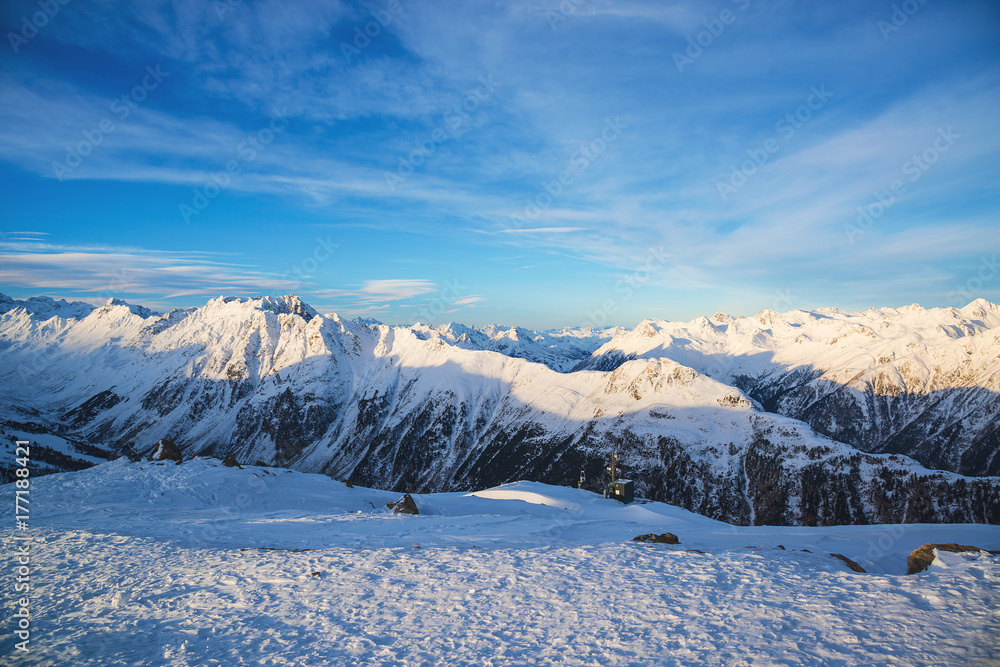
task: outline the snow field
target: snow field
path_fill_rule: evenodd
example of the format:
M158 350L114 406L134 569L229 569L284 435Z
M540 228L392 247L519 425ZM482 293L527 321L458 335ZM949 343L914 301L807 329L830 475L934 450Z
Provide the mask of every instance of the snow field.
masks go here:
M942 567L918 577L858 575L803 552L737 551L705 555L655 545L611 544L589 546L481 549L460 547L348 549L330 548L301 552L179 547L166 541L87 532L47 530L38 535L33 652L17 664L132 665L703 665L940 665L996 659L1000 624L995 614L1000 567L969 555L945 554ZM10 655L11 641L4 636L4 655Z
M661 503L622 505L589 492L522 481L472 494L415 495L421 516L393 515L384 505L401 494L347 486L326 477L269 468L229 468L202 458L179 465L117 461L75 473L56 474L32 480L32 652L17 657L17 665L895 665L996 664L1000 659L1000 560L985 555L942 553L926 573L904 576L907 553L922 543L953 541L1000 549L1000 528L986 525L844 526L826 528L729 526ZM4 554L14 553L13 508L0 505ZM681 545L632 543L635 534L668 531L680 536ZM873 574L852 573L830 551L856 559ZM0 655L12 656L14 635L0 634ZM4 610L15 606L12 586L1 588ZM12 497L10 484L0 494Z

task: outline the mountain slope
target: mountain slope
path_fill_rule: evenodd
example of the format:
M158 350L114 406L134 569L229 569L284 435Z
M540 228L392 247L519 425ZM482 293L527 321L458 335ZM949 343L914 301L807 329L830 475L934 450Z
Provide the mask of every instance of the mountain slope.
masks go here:
M553 370L564 372L568 371L592 355L594 351L610 339L627 331L621 327L595 328L588 327L541 331L530 331L520 327L505 327L498 325L489 325L481 329L453 323L439 326L431 326L419 324L406 327L421 339L438 338L453 346L465 349L498 352L509 357L523 359L545 365Z
M1000 522L1000 483L994 478L975 480L922 468L906 457L867 455L818 434L800 422L757 409L740 390L667 358L638 359L618 364L616 370L557 373L544 365L490 351L462 348L410 328L347 322L334 315L322 316L296 298L214 299L204 307L158 315L114 300L81 319L40 319L18 308L0 318L4 387L11 407L90 442L102 442L121 451L149 452L160 438L173 438L186 454L236 455L244 463L258 460L396 490L421 491L479 488L518 479L574 484L582 467L595 487L602 481L606 455L615 450L641 494L736 523L813 524L926 521Z
M916 306L851 313L830 309L784 313L764 311L750 318L735 318L721 314L684 323L651 320L601 346L579 369L612 369L629 359L667 357L740 389L768 410L805 421L818 431L869 452L906 454L928 466L973 475L1000 475L1000 307L980 299L961 309L924 309Z

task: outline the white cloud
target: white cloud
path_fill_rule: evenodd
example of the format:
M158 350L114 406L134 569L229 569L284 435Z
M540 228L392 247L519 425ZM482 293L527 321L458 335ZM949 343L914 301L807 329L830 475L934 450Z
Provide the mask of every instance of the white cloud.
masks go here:
M324 299L339 299L353 308L359 306L372 306L391 301L400 301L437 291L436 285L431 281L420 279L383 279L364 281L360 286L354 289L317 289L310 292Z
M221 293L233 294L285 293L303 287L298 282L281 276L213 258L207 253L171 253L130 248L122 249L83 250L67 246L48 244L42 249L36 244L23 244L17 249L15 244L4 243L0 255L0 283L19 288L64 293L68 291L97 295L103 299L129 294L171 299L195 296L216 296Z
M571 233L583 231L587 231L587 228L577 227L546 227L542 228L503 229L500 233L509 234L558 234Z
M52 164L108 117L117 125L67 178L183 185L179 205L234 157L247 135L263 127L274 107L286 107L295 124L253 157L227 187L230 192L287 196L291 205L358 227L400 230L499 248L520 245L627 273L643 265L648 247L663 245L674 254L649 282L673 290L763 290L793 274L844 278L844 291L893 267L972 256L996 237L997 221L965 204L994 199L1000 136L994 129L1000 89L984 55L965 59L970 71L940 67L923 54L956 47L971 13L928 7L887 45L873 25L882 11L859 2L848 6L792 5L777 13L755 4L681 76L670 54L717 12L699 2L586 1L553 30L545 16L562 3L519 1L496 5L404 2L405 11L350 65L338 43L370 18L371 5L312 1L238 3L219 17L216 3L182 0L129 3L110 1L66 5L45 38L113 56L134 62L138 80L121 80L123 93L141 80L143 67L161 63L170 76L123 122L113 116L108 89L54 80L50 70L4 69L0 97L12 100L0 125L0 156L23 169L52 179ZM160 279L173 296L251 290L293 288L371 311L430 294L436 287L427 280L370 280L345 290L300 283L216 256L152 253L141 249L54 247L39 233L0 237L0 249L19 256L3 268L56 288L102 289L101 267L119 263L139 289L152 289ZM887 188L909 156L930 144L938 126L953 126L963 138L885 216L852 245L842 230L876 191ZM774 132L775 119L801 105L813 84L827 83L834 97L724 203L716 183ZM464 133L436 146L393 193L384 178L443 122L443 114L484 74L493 74L501 86L462 126ZM511 229L509 217L537 198L616 114L628 119L625 131L554 197L527 228Z

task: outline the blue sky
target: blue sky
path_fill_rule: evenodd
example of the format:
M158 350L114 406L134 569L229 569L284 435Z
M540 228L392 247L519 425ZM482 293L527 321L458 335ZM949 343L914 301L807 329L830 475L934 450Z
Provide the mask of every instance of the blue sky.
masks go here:
M0 10L0 192L3 198L0 291L19 298L40 294L98 302L113 296L160 309L198 305L215 296L295 293L320 310L390 322L501 322L537 328L605 324L633 326L644 318L687 319L704 314L834 306L849 310L901 305L960 306L978 297L1000 302L1000 7L994 2L837 2L536 0L529 2L325 2L38 0L5 2Z

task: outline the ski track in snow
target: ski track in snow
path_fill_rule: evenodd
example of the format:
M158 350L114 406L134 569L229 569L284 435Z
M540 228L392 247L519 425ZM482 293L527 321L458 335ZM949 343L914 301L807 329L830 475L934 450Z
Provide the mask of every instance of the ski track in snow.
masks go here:
M1000 560L985 555L944 553L924 574L904 576L906 553L925 542L957 541L990 549L1000 548L1000 529L985 525L844 526L827 528L729 526L661 503L622 505L585 491L521 482L473 494L414 495L422 516L392 515L384 505L400 494L346 486L323 476L263 468L227 469L208 459L181 465L115 462L87 470L32 479L32 651L15 659L18 665L891 665L1000 664ZM681 545L645 544L629 541L637 533L676 532ZM834 550L858 561L874 574L856 574L828 554ZM7 631L0 637L0 655L12 656L15 638ZM15 530L0 530L6 554L13 553ZM0 507L0 526L13 525L12 508ZM3 586L3 608L13 609L13 586ZM13 497L12 485L0 487L5 497Z

